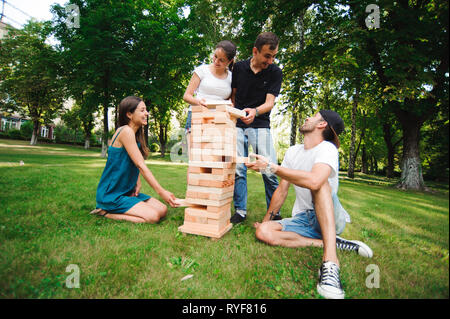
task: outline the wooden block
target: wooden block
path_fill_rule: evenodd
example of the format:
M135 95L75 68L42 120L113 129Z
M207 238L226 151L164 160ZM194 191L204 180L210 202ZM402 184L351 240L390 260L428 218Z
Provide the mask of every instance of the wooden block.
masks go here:
M231 202L226 204L225 204L221 206L216 206L210 205L206 207L206 210L211 213L220 213L225 211L231 211Z
M192 117L191 122L191 124L202 124L204 122L203 119L204 118L199 118L193 119Z
M187 190L186 193L186 198L198 198L197 192L191 190Z
M234 167L232 168L212 168L211 173L211 174L216 175L224 175L235 174L235 169Z
M189 166L189 172L192 173L202 173L202 171L201 167Z
M186 208L185 211L186 212L193 216L197 216L204 217L208 218L208 220L212 219L213 220L217 220L225 218L230 218L231 216L231 211L230 209L221 211L216 213L217 212L210 212L205 209Z
M249 157L237 157L236 159L236 163L240 164L241 163L249 163L250 161L249 162Z
M192 113L192 119L198 119L211 118L215 118L216 114L216 112L206 111L208 112L204 112Z
M208 195L207 199L211 200L215 200L219 201L227 199L231 197L232 198L234 194L233 190L232 192L221 194L208 194ZM198 193L201 194L203 193Z
M234 180L228 179L230 180L221 181L217 181L199 180L198 182L198 186L211 187L216 187L221 188L228 187L234 185ZM193 185L192 183L191 185Z
M217 105L216 107L216 111L225 111L229 113L231 117L240 118L244 117L247 115L245 111L238 109L229 105Z
M194 167L213 168L229 168L231 167L231 163L213 162L196 161L192 161L188 163L190 167Z
M177 198L175 202L180 206L177 207L187 207L189 206L185 199L181 199Z
M195 112L206 112L210 110L208 108L201 105L193 105L191 106L193 114Z
M222 206L228 203L231 203L232 199L233 198L229 198L222 200L208 200L192 198L186 198L186 200L188 204L192 204L208 206Z
M233 187L221 188L208 187L196 186L188 186L188 190L196 192L207 192L213 194L222 194L232 192L234 188Z
M189 225L185 225L181 226L178 228L180 232L187 233L196 235L200 235L213 238L220 238L232 228L232 224L231 223L219 231L208 231L202 230L195 228L189 227Z
M214 123L219 124L226 124L230 127L229 128L235 127L236 123L235 119L234 121L226 117L222 116L216 116L214 119Z
M216 109L218 105L232 105L232 102L229 100L206 100L205 104L206 104L208 108L212 108Z
M214 117L214 123L218 124L219 123L225 123L223 124L229 123L230 119L230 117L228 113L224 112L216 112L216 113Z
M207 218L207 224L214 225L215 225L219 228L217 229L221 229L227 226L230 222L231 214L228 215L230 216L225 216L219 219L213 219Z
M222 175L218 174L191 174L190 172L189 177L189 178L193 178L199 180L207 180L224 181L232 178L232 176L225 174ZM234 174L233 172L233 176L234 178Z
M190 214L188 210L187 212L185 209L185 212L184 221L203 224L207 224L208 223L208 219L206 216L202 216L197 214Z
M196 186L200 185L200 180L192 178L189 178L188 181L188 185L191 185Z
M225 160L223 156L207 155L202 155L201 158L202 161L211 162L225 162Z

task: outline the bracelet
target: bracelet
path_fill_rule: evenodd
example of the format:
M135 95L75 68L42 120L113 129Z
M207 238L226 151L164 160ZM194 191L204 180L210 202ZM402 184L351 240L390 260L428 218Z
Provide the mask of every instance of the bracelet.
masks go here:
M258 117L259 115L258 109L256 108L255 107L256 113L255 117Z
M274 165L271 165L274 163L269 162L264 170L262 170L262 173L267 175L274 174L275 174L275 173L277 169Z

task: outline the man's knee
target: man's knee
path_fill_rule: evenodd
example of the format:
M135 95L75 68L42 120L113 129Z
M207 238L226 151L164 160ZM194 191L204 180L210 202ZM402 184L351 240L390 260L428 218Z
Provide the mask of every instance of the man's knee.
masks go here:
M274 235L274 231L275 231L268 222L264 222L266 223L262 223L256 230L255 234L257 239L266 243L273 246L273 245L277 245Z
M316 189L311 189L311 193L313 197L314 198L318 196L327 195L329 195L331 199L331 187L327 179L321 186Z

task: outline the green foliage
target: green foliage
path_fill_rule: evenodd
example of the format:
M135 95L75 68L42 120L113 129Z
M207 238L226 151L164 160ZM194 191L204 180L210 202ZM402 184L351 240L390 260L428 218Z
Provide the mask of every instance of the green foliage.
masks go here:
M23 137L26 139L27 139L31 138L33 130L33 124L31 121L27 121L23 123L22 122L20 129L22 137Z
M1 94L6 100L0 106L3 110L16 111L22 115L30 117L35 125L47 123L57 116L59 110L62 106L63 94L63 85L58 79L60 68L60 58L57 52L49 45L45 43L49 35L49 23L35 22L31 21L20 30L10 30L6 37L1 40L0 51L0 90Z
M159 144L155 143L152 143L150 146L150 151L153 152L158 152L160 151L160 147Z

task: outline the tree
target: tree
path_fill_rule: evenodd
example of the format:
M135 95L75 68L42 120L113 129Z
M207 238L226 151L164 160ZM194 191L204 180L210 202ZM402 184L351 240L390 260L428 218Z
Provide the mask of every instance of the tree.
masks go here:
M135 20L136 11L134 2L113 0L106 1L102 0L70 0L68 4L74 4L78 6L80 11L80 28L71 28L66 25L67 14L63 6L57 5L53 6L54 18L54 30L55 36L61 43L60 49L66 57L66 66L65 73L66 83L73 83L69 87L71 95L80 102L86 100L79 105L83 107L87 107L86 111L91 114L98 109L98 105L102 104L103 118L102 157L106 155L109 128L108 119L108 110L129 93L134 85L137 75L131 73L133 64L131 53L133 25ZM83 96L85 88L89 90L88 97Z
M49 45L45 43L49 34L49 24L30 21L20 30L13 29L9 30L7 37L1 40L0 57L0 92L7 98L2 102L1 107L10 111L16 111L25 116L30 117L33 123L33 132L30 145L36 144L40 125L48 123L57 116L58 112L62 107L64 92L59 76L60 70L60 58L57 52Z
M133 73L137 74L134 91L143 97L150 114L149 127L157 134L161 149L161 157L165 155L170 127L170 122L174 112L178 112L183 105L182 97L194 66L206 56L207 45L199 34L196 23L197 16L195 7L190 8L190 15L186 18L181 9L186 7L189 2L183 1L162 2L158 1L136 1L137 12L131 50L133 64Z
M366 13L364 4L358 1L346 1L341 4L349 5L351 17L357 21L363 41L365 51L370 56L380 84L383 90L383 97L390 111L394 114L401 125L403 133L403 153L401 169L402 173L401 180L398 186L404 189L423 190L425 187L422 174L419 143L421 129L425 121L435 116L439 111L439 105L445 104L448 99L448 74L449 70L448 59L449 54L448 43L448 1L400 1L396 2L380 1L379 5L382 12L380 29L368 30L365 24Z

